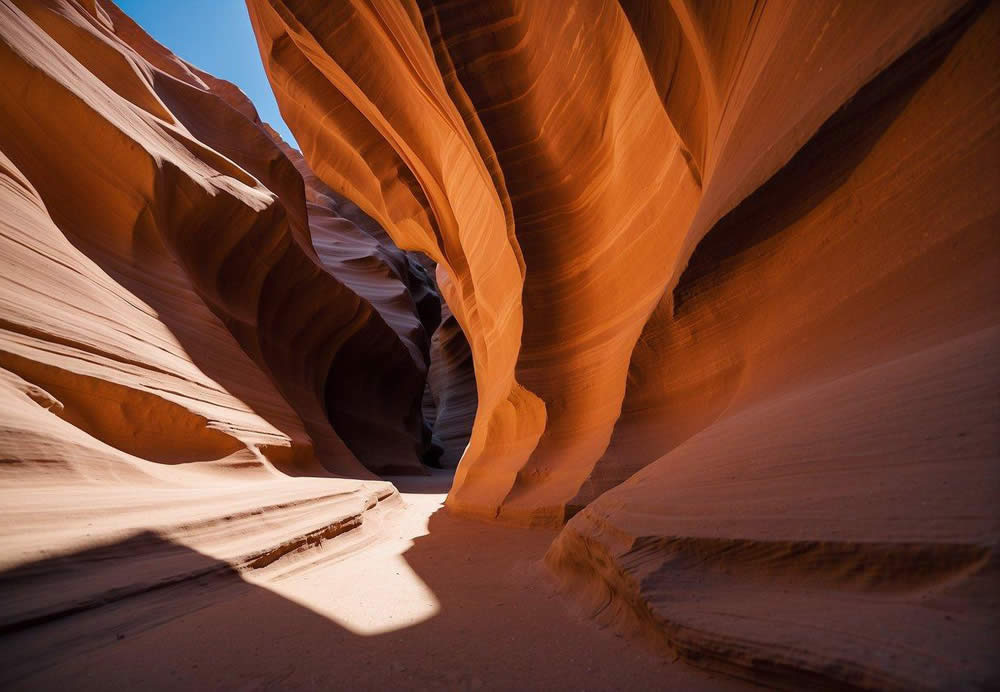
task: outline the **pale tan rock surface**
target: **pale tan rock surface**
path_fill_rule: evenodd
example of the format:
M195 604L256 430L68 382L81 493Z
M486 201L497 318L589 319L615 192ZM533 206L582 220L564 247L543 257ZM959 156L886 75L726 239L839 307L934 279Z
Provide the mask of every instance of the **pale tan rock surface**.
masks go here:
M412 359L408 347L365 298L326 269L312 247L300 175L260 126L252 105L234 86L214 79L172 56L110 4L87 11L70 2L25 2L4 4L4 79L2 146L8 178L5 251L4 367L63 400L66 418L101 441L136 456L157 461L218 460L237 453L258 464L294 474L337 472L364 476L356 456L373 468L417 469L422 443L419 407L425 367ZM348 426L352 455L326 419L331 400L343 412L346 392L357 416L379 427L378 436Z
M397 470L421 470L419 405L424 381L405 344L365 300L326 270L311 246L301 176L260 126L252 105L235 86L208 76L170 54L109 3L51 2L0 2L0 431L0 505L2 509L3 631L15 631L199 576L196 568L162 543L182 543L235 567L250 566L329 538L360 523L364 513L396 495L392 485L376 480L357 458L378 469L387 465L377 446L396 440L391 462ZM328 381L361 374L370 375L356 401L381 427L377 438L348 449L328 421ZM411 380L412 396L379 401L378 376L398 378L387 365L396 359ZM125 548L104 550L100 560L75 560L67 556L121 542ZM337 361L359 353L381 363L339 365Z
M451 474L441 476L392 478L402 492L366 514L361 527L264 566L234 568L216 558L205 543L194 549L151 533L132 541L93 548L77 555L77 562L108 557L117 569L130 564L123 556L145 544L156 548L160 557L201 575L78 614L59 623L24 630L0 638L0 684L6 689L45 690L174 689L419 689L436 690L671 689L701 691L745 690L749 686L669 661L629 635L602 628L565 606L539 560L556 532L550 529L521 529L466 520L442 509ZM47 574L58 574L57 563L47 563Z

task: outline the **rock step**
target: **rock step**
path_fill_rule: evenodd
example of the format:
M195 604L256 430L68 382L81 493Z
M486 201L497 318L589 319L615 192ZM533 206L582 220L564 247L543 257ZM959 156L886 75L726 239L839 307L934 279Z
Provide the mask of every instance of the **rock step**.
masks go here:
M961 605L970 598L987 598L996 590L998 571L992 545L743 540L690 537L637 537L624 552L611 546L622 539L600 531L585 534L565 531L547 557L572 589L587 596L598 620L635 619L678 656L695 665L781 688L910 690L935 689L988 689L998 681L990 679L993 653L990 644L977 634L997 627L987 610L972 613Z
M143 517L162 518L157 496L144 487L133 495L138 503L145 499L150 506L149 513L133 512L105 497L106 514L111 519L92 528L86 548L23 561L0 573L0 591L19 594L0 608L0 635L5 635L188 581L199 580L215 573L253 570L267 567L293 552L313 549L362 525L365 515L384 502L399 498L391 483L311 479L311 484L290 480L250 484L243 488L219 488L217 494L202 491L200 508L184 507L181 515L160 523L141 524ZM260 505L262 496L273 500L270 504ZM94 503L102 502L96 495L88 498Z

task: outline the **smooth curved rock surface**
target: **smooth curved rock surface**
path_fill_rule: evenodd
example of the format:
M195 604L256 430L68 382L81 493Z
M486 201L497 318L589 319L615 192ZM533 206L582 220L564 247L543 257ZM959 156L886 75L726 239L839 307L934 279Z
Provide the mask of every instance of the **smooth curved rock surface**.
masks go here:
M632 360L629 391L611 446L577 501L583 508L566 526L548 553L549 564L575 589L606 610L604 616L639 615L667 644L696 663L774 684L797 686L832 683L869 689L989 689L998 682L994 635L1000 625L1000 572L997 568L1000 425L995 395L1000 347L1000 259L995 232L1000 215L1000 139L997 135L1000 64L994 59L1000 10L973 6L894 63L837 112L782 170L717 224L697 248L682 278L648 322Z
M61 403L60 416L83 433L128 457L167 463L217 460L295 474L368 476L356 459L373 468L420 469L421 436L420 403L424 374L401 339L367 300L326 269L313 248L300 175L261 126L252 105L238 89L173 57L109 2L84 9L73 2L4 2L2 8L4 94L0 99L5 180L2 363L14 378L44 390ZM327 419L331 407L367 421L368 432L346 424L338 437ZM33 454L19 446L3 456L23 460ZM50 444L58 449L66 437L54 427ZM71 463L86 465L87 455Z
M248 1L263 59L283 113L317 176L373 216L402 248L420 250L437 263L442 294L469 339L477 378L479 411L448 502L452 509L524 523L559 523L587 483L609 446L625 400L636 343L662 296L676 285L696 245L717 221L776 172L855 91L957 11L960 2L933 1L888 5L736 2L703 7L683 2L583 2L571 4L522 2L348 2L321 4L289 0Z
M330 269L314 249L301 176L270 136L242 91L172 56L109 2L0 1L0 435L0 582L6 596L0 610L0 627L9 655L40 669L53 665L61 641L92 648L96 633L66 635L91 613L123 612L165 589L198 587L222 574L257 571L284 557L338 540L336 551L350 552L373 538L371 532L355 531L384 504L399 505L396 489L364 468L421 472L422 424L419 408L426 370L426 335L416 351L368 299ZM381 267L362 266L353 276L374 294L384 277L386 296L405 289ZM372 241L340 229L324 230L326 240L368 249ZM30 657L15 643L21 634L46 644ZM366 422L334 431L330 421L342 426L344 409ZM417 346L423 329L414 306L409 320ZM18 678L9 664L4 679Z
M972 57L953 56L949 63L971 84L949 92L936 75L979 10L972 5L872 80L836 112L784 168L712 229L657 305L631 357L627 393L611 444L572 504L576 510L727 413L799 386L801 381L826 380L995 323L996 315L990 296L999 284L990 281L988 268L978 278L956 271L960 256L943 256L930 245L978 231L980 246L966 249L971 262L996 261L984 227L966 230L996 212L996 203L987 192L997 179L997 168L989 163L997 145L988 133L995 115L979 105L979 94L995 91L995 76L980 65L990 48L985 41L964 48ZM943 101L937 110L917 108L920 93L935 93ZM943 187L940 179L965 180L964 186ZM953 142L977 143L978 151L959 149ZM891 190L878 189L874 181L892 180Z
M302 175L306 188L310 242L324 268L345 286L369 303L383 320L373 320L363 326L362 331L336 354L326 385L326 410L332 424L347 444L372 468L382 473L410 473L421 470L413 461L422 458L428 445L422 408L430 355L429 335L440 319L440 298L426 270L417 259L399 250L377 224L348 201L334 193L313 175L299 152L288 146L272 128L266 130ZM405 345L411 359L399 358L398 344ZM395 430L403 421L405 436ZM367 397L369 405L358 405ZM396 337L383 328L389 326Z
M428 375L428 386L432 399L434 441L441 449L438 464L444 468L456 468L468 444L477 408L477 391L471 351L467 340L459 325L446 305L441 305L442 322L433 335L431 345L431 363Z
M199 575L184 544L206 551L214 568L254 569L350 530L397 494L373 472L422 473L422 462L458 467L446 505L456 512L521 524L563 526L546 559L559 578L607 621L635 623L690 662L775 686L910 689L993 688L1000 683L993 645L999 627L1000 433L995 383L1000 379L1000 61L1000 4L954 0L915 0L907 3L461 0L246 0L263 62L301 155L266 126L242 91L176 58L107 1L0 0L0 478L4 581L22 597L0 608L0 631L16 631Z
M248 0L263 59L285 117L318 177L372 215L402 248L420 250L438 263L438 284L470 344L480 406L447 503L452 510L524 523L557 523L576 512L548 554L551 567L610 614L637 619L693 662L779 685L835 684L874 688L988 687L998 679L989 648L997 623L995 548L999 538L995 394L1000 260L995 232L999 212L997 6L980 3L654 2L341 2L330 5L291 0Z
M431 276L419 258L399 250L381 227L348 200L334 192L315 176L299 151L288 145L272 127L265 125L267 132L303 177L312 244L324 266L347 286L370 302L408 348L419 371L427 371L429 356L429 338L440 321L440 300Z

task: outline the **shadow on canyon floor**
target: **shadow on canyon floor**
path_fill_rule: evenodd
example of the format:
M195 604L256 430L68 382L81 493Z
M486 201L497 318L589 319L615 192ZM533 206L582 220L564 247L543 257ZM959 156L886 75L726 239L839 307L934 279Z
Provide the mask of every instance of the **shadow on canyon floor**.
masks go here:
M432 509L427 534L392 546L392 538L363 547L364 552L322 559L257 585L223 562L150 533L60 559L46 560L0 574L0 586L8 598L37 597L40 588L62 588L112 557L128 557L142 590L90 603L75 612L12 629L5 606L0 623L0 687L7 689L130 689L334 689L348 685L355 689L722 689L743 686L668 660L641 643L571 612L548 578L540 561L555 532L548 530L514 529L457 518L442 509ZM141 556L157 553L192 576L174 584L157 585L156 567ZM368 634L335 613L338 601L356 613L374 612L383 624ZM405 611L423 593L437 603L421 617L392 626L393 612ZM404 493L411 485L426 493L448 479L443 473L404 481ZM411 509L422 502L440 508L440 497L410 495Z

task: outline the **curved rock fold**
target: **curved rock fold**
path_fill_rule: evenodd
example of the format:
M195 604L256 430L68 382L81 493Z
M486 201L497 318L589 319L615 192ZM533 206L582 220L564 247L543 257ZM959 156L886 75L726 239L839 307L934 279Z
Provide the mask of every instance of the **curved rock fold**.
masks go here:
M262 569L335 538L358 550L380 529L362 522L400 504L395 489L376 474L427 474L427 465L456 470L445 506L456 514L558 531L545 560L560 582L605 622L631 623L690 663L773 686L884 689L990 689L1000 681L993 645L1000 622L998 569L1000 281L1000 3L941 0L898 2L623 0L246 0L264 68L300 153L265 123L240 89L187 63L156 42L109 0L0 0L0 492L1 583L20 596L0 610L0 633L16 633L214 573Z

